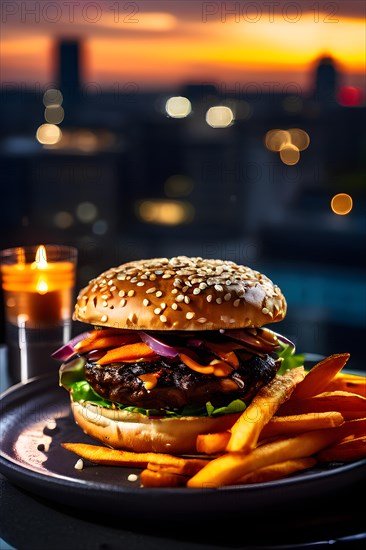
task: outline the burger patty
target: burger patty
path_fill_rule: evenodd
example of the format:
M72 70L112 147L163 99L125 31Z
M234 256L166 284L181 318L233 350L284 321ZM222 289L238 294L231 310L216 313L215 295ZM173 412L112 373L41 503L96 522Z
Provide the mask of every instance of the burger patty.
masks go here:
M85 377L94 390L101 396L109 400L123 405L149 409L180 409L188 405L204 405L209 401L216 407L227 405L235 399L241 399L248 404L261 388L272 380L276 374L278 367L275 360L269 354L262 357L254 355L245 360L239 359L239 366L227 377L223 378L196 372L186 366L183 362L164 358L149 362L125 363L118 363L102 366L92 362L87 362L85 366ZM146 374L155 375L157 382L153 389L146 389L144 380L139 377Z

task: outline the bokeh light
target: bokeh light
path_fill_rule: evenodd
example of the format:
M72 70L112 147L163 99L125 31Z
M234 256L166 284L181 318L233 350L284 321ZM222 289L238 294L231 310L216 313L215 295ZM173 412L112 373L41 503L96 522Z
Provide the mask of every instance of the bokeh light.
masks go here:
M165 194L169 197L179 197L188 196L192 191L193 187L193 183L191 179L186 176L180 174L176 174L169 177L165 182L164 186Z
M79 220L84 223L88 223L92 222L96 219L98 214L98 210L95 204L91 202L86 201L86 202L79 203L76 209L76 214Z
M334 213L338 215L346 215L351 211L353 206L353 202L352 197L348 194L344 193L340 193L336 195L331 199L331 208Z
M287 131L290 135L291 139L291 143L297 147L299 151L302 151L307 149L310 143L310 138L307 132L301 129L297 128L292 128Z
M271 151L275 152L279 152L283 147L291 143L291 136L289 132L285 130L278 129L274 129L267 132L265 136L265 144L267 148Z
M48 106L47 106L44 112L44 117L47 122L53 124L59 124L63 121L64 117L64 109L59 105L50 105Z
M194 216L194 208L190 203L179 201L155 199L141 201L137 206L137 213L139 218L143 221L149 223L165 225L178 225L184 223L188 223L192 221Z
M54 223L55 226L61 229L67 229L73 225L74 221L74 219L71 213L66 211L60 211L55 214L53 219Z
M282 162L287 165L293 165L297 164L300 158L300 154L299 150L294 144L290 143L282 147L279 153Z
M53 124L46 123L41 125L37 130L36 134L36 138L38 142L44 145L52 145L56 144L60 141L62 137L62 133L59 127Z
M170 117L175 118L185 118L190 114L192 109L190 100L188 98L181 96L175 96L169 98L166 103L165 108L166 112Z
M52 88L51 88L47 90L46 91L43 96L43 102L46 107L51 105L56 106L61 106L63 101L63 96L60 90Z
M214 128L226 128L232 124L234 120L234 116L233 112L229 107L225 106L216 106L209 108L206 114L206 121L208 125Z

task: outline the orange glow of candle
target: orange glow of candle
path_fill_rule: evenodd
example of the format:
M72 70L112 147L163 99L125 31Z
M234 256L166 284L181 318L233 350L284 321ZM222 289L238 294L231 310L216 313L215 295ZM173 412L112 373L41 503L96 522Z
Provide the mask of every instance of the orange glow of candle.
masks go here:
M3 263L1 267L3 288L7 319L13 324L17 324L20 317L29 319L26 325L36 327L54 325L70 318L70 314L72 306L72 292L75 281L75 262L56 258L48 259L47 254L47 248L41 244L37 249L32 262L22 247L15 249L15 260L11 263Z

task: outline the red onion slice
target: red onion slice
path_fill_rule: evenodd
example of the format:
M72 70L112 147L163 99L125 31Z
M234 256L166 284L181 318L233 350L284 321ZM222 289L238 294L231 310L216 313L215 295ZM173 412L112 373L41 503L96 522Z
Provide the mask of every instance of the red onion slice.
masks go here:
M144 331L139 331L140 339L146 344L156 353L161 356L165 357L174 358L178 356L178 351L173 347L163 342L159 339Z
M76 354L74 347L76 344L86 338L90 333L89 331L80 334L71 339L69 342L62 346L54 352L51 356L52 357L57 360L64 361L68 359L73 355Z

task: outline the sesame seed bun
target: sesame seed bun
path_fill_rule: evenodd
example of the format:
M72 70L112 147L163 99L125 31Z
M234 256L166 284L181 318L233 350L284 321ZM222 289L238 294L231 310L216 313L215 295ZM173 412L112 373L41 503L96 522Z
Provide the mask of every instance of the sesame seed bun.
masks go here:
M177 256L170 259L164 258L156 258L129 262L109 269L92 280L78 295L74 313L74 320L101 326L125 329L154 330L212 330L254 327L258 328L269 323L280 321L286 316L286 301L280 289L265 275L248 267L229 261L196 257Z
M216 417L209 417L189 416L177 418L152 418L139 413L134 413L122 410L112 410L87 402L83 403L71 401L71 406L75 421L85 433L100 441L111 448L129 450L136 452L157 452L177 454L195 453L197 435L207 433L221 432L230 429L241 413L234 413Z

